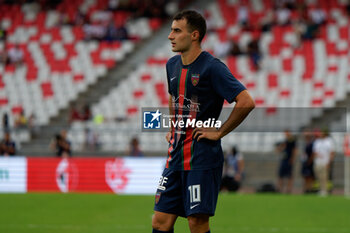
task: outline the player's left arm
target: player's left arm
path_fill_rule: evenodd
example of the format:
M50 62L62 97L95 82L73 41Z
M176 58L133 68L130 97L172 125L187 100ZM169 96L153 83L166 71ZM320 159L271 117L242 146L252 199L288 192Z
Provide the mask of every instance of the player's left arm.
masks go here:
M240 125L240 124L248 115L255 107L255 103L253 99L247 90L244 90L236 96L235 100L236 104L227 120L225 122L219 129L207 128L196 128L193 132L193 137L198 141L203 138L216 141L223 137Z

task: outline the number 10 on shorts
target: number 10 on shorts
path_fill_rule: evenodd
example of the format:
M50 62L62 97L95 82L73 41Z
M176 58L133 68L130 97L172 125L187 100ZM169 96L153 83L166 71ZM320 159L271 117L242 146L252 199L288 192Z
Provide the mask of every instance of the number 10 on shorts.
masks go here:
M199 183L198 185L194 185L188 186L188 188L190 196L190 203L196 202L200 202L201 200L200 187Z

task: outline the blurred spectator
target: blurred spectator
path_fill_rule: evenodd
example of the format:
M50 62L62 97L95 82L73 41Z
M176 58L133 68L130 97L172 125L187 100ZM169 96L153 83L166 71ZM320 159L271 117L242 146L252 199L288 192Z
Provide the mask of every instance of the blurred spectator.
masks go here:
M247 46L247 52L250 57L252 63L255 69L255 70L259 70L260 66L261 54L259 46L259 39L254 39L250 41Z
M320 190L319 195L322 196L327 196L328 194L328 184L331 165L335 155L334 146L333 140L330 137L327 131L326 130L321 133L321 137L317 138L314 143L313 149L314 163L314 169L316 177L319 182L320 186Z
M292 46L295 48L296 48L300 47L303 37L303 36L307 29L307 26L304 20L300 18L301 19L296 20L293 24L294 34L295 37L294 41L291 41Z
M7 35L7 31L6 30L1 28L1 24L0 26L0 41L6 41Z
M55 151L57 157L67 158L72 156L71 151L71 144L69 140L67 140L67 134L66 130L62 130L60 133L60 134L55 135L55 137L50 144L50 148Z
M50 10L55 9L57 8L57 4L58 5L64 0L39 0L38 2L40 3L41 7L42 10L46 11Z
M132 156L136 157L140 157L144 156L143 152L141 150L139 145L139 141L138 138L134 137L133 137L130 142L129 155Z
M22 129L27 128L28 124L28 121L26 116L25 115L24 110L21 110L20 114L18 114L15 120L15 125L16 129Z
M99 146L100 145L98 135L89 128L86 128L85 131L85 144L84 146L85 150L89 150L95 151Z
M106 29L106 33L105 40L110 41L118 40L120 41L128 39L128 33L127 29L123 23L119 22L115 25L113 20L111 20L108 25Z
M92 16L93 17L89 19L94 22L98 22L102 25L106 26L111 19L113 18L113 14L109 11L105 10L98 10L100 11L96 11Z
M9 61L11 64L20 65L23 63L24 54L23 51L18 44L16 45L10 49L9 49L8 53L8 57Z
M320 25L325 23L326 21L326 12L319 6L312 8L309 11L309 16L313 24Z
M106 34L104 39L107 41L114 41L116 38L116 28L114 24L114 22L112 19L107 26L106 29Z
M294 0L279 0L279 2L281 2L285 8L289 9L290 10L294 10L296 7L296 1Z
M308 21L307 19L305 30L302 35L302 39L305 40L314 40L317 35L319 31L319 25L315 24L309 19Z
M116 11L117 10L120 3L120 0L108 0L108 10L112 11Z
M58 22L58 26L71 25L72 23L72 19L70 19L69 15L65 12L60 12L59 15Z
M118 22L115 29L115 39L118 40L127 40L129 38L127 29L124 24L123 24L119 22Z
M348 17L350 17L350 1L348 1L345 7Z
M70 110L70 115L69 122L72 123L74 121L79 121L81 120L81 116L79 111L76 105L74 104L73 104Z
M36 118L34 114L31 114L28 119L28 128L30 132L31 137L34 138L38 135L39 131L39 126L37 125Z
M78 10L75 15L74 18L74 22L73 22L75 26L82 26L86 24L87 22L88 24L88 20L86 14L85 14L80 10Z
M106 28L99 22L95 22L91 24L86 24L83 26L83 30L85 34L85 39L88 40L101 40L105 37L106 33Z
M296 138L289 130L285 130L285 139L282 143L278 143L276 148L279 153L281 154L282 158L280 164L278 178L278 191L280 192L284 192L286 186L286 191L287 193L291 193L292 192L293 182L293 166L297 151L296 142ZM285 184L285 180L287 180L287 185L286 185Z
M221 41L217 43L215 43L214 48L214 54L216 57L223 58L227 56L230 52L231 48L231 43L228 41Z
M9 64L8 51L7 53L6 49L1 50L1 47L0 50L0 64L7 65Z
M206 20L207 30L208 33L211 32L215 31L216 27L216 21L214 17L212 15L210 11L206 10L204 12L204 16Z
M85 121L91 120L92 116L91 118L91 113L90 106L86 104L87 105L84 105L82 114L81 118L84 122Z
M262 18L260 22L260 27L262 32L266 32L270 31L270 30L274 23L274 14L272 10L270 9L268 9L264 16Z
M16 154L16 145L14 141L11 138L10 132L5 132L4 137L4 138L0 143L0 155L8 156L12 156Z
M164 18L168 17L168 16L165 9L166 9L166 5L167 1L163 0L138 0L136 1L131 1L129 5L129 10L134 13L133 17L137 18L140 17L155 18L153 17L160 18Z
M222 191L236 191L240 188L243 176L244 170L244 162L243 155L241 154L236 146L232 147L231 153L228 154L225 159L225 163L223 172L223 176L221 188Z
M229 54L233 56L238 56L243 54L239 46L239 44L234 41L232 41L231 44L231 49Z
M324 10L320 7L315 7L309 10L308 18L304 20L302 17L296 24L295 30L297 34L301 39L306 40L312 40L317 36L319 31L319 27L326 22L326 14Z
M277 8L276 13L276 20L277 24L281 26L285 26L290 24L291 15L291 11L289 9L284 7L279 7L281 8Z
M297 6L296 9L297 14L299 19L303 20L305 21L308 17L308 8L305 2L300 2L295 6Z
M104 116L101 114L96 114L93 118L93 122L97 125L98 125L102 124L105 120Z
M313 148L314 140L315 140L314 135L310 132L305 132L304 135L305 142L305 146L304 153L302 157L302 167L301 171L304 181L303 189L304 193L310 193L312 192L312 188L315 178L313 167L313 155L312 157L313 152Z
M249 23L249 11L248 7L245 3L241 3L238 8L237 20L240 25L244 28L248 27Z
M2 117L2 127L4 131L4 132L8 132L10 130L9 123L9 117L8 113L5 112Z

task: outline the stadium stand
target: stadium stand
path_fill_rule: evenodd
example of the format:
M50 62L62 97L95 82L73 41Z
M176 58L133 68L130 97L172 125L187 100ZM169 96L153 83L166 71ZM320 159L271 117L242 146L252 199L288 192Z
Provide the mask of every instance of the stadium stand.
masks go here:
M336 107L339 101L345 101L350 90L349 47L349 17L345 10L346 1L340 0L332 1L318 0L305 2L306 15L321 8L327 20L319 27L319 33L312 38L301 39L298 29L300 14L299 8L292 6L288 16L290 22L285 25L274 23L276 17L278 23L281 6L276 7L273 0L238 1L220 0L211 2L203 11L208 23L208 32L202 47L218 56L226 63L233 73L249 90L256 102L257 106L265 109L265 114L275 123L282 118L278 111L284 108L318 108L304 116L295 118L294 127L307 126L313 118L323 116L322 108ZM88 87L99 82L100 78L108 74L110 68L124 61L127 55L135 52L135 46L138 42L150 37L154 31L162 27L162 19L155 17L133 17L128 10L104 11L108 6L108 0L65 0L48 10L35 4L1 4L1 28L6 30L6 40L0 40L0 51L7 51L18 45L24 55L24 62L20 66L0 64L0 115L9 114L10 127L14 127L16 116L23 110L27 118L35 114L36 123L41 126L49 125L52 117L57 116L60 110L68 108L71 102L75 101L81 93L88 91ZM140 133L141 107L167 106L168 97L164 66L168 58L174 55L171 51L169 43L164 40L164 44L160 44L144 64L139 65L117 86L91 107L95 119L87 122L73 121L68 135L72 140L74 150L82 150L86 141L85 129L89 128L98 135L102 151L114 151L125 152L131 137ZM78 22L72 23L80 10L95 23L105 17L111 17L114 23L123 22L129 34L129 40L108 42L103 40L89 40L85 37L94 24L87 26ZM241 145L242 151L271 151L275 142L283 137L283 133L257 132L239 132L227 136L223 141L224 149L233 143ZM167 146L162 133L142 134L139 139L144 151L163 151ZM254 40L258 40L260 62L254 63L250 55L228 54L233 40L244 53ZM27 130L14 131L13 138L20 142L30 141L30 134ZM102 116L104 123L98 122L96 116ZM334 123L332 127L342 127L341 123ZM341 141L340 136L335 136L337 141ZM295 1L297 5L305 1ZM283 122L279 122L279 127L283 127Z
M42 6L34 1L24 4L0 4L0 17L1 27L6 33L6 38L0 41L0 52L5 54L17 45L23 54L23 62L20 66L5 62L0 64L0 115L8 114L10 128L15 128L15 120L18 114L23 110L27 119L34 114L36 123L40 126L49 124L50 118L57 115L60 110L68 107L70 102L76 99L79 94L87 90L88 86L97 82L100 77L105 76L109 69L124 59L126 55L133 51L135 44L150 36L161 24L162 19L158 17L145 17L141 14L136 17L130 12L126 10L107 11L109 0L86 0L72 1L64 0L55 5L54 1L50 2L44 2ZM88 29L106 22L117 25L124 25L128 33L128 37L121 40L117 38L105 40L88 40ZM29 130L15 130L13 136L16 141L23 142L30 140ZM78 13L84 12L90 23L81 23L75 22ZM52 9L44 9L50 5L54 5Z
M313 108L313 111L306 111L305 115L292 117L295 122L294 126L299 128L307 126L314 117L320 117L323 112L322 108L336 107L337 102L345 99L349 89L349 30L348 26L349 18L344 9L345 1L312 1L306 2L309 13L313 11L318 3L326 15L327 21L320 26L319 32L314 39L299 40L295 27L296 22L285 25L273 25L269 31L261 32L259 23L263 21L264 13L273 9L273 1L244 1L248 5L250 30L237 23L237 15L241 6L237 1L220 0L212 2L206 9L205 13L210 23L209 31L203 45L203 49L216 53L218 45L228 43L232 40L237 41L241 48L245 48L253 38L259 38L259 46L261 50L262 58L258 71L248 56L236 56L225 54L222 58L237 78L244 83L255 99L258 106L266 109L266 115L256 119L262 121L257 125L263 125L267 116L271 117L271 121L284 127L283 108ZM117 87L92 107L93 114L103 114L109 122L95 127L93 123L88 123L103 139L102 149L122 151L126 150L127 143L134 134L138 134L140 130L141 114L141 108L148 106L167 106L166 80L164 65L169 57L173 56L166 41L152 56ZM233 143L241 145L242 151L260 151L267 152L273 150L274 143L282 138L282 133L257 132L232 133L223 140L224 147ZM166 145L162 134L141 134L141 144L145 151L163 151ZM73 123L71 134L81 134L85 124ZM298 12L294 8L291 15L291 21L297 18ZM82 145L83 136L79 135L81 140L76 140L77 145ZM341 142L341 135L335 134L336 141ZM112 121L116 118L127 119L122 122ZM338 129L345 126L338 123Z

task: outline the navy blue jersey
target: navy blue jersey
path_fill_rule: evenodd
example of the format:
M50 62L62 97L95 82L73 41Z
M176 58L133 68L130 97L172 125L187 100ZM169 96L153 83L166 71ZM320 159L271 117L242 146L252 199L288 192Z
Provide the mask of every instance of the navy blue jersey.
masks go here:
M188 65L183 65L180 54L170 58L166 65L168 88L168 93L172 96L173 102L174 117L175 122L179 120L179 116L182 116L182 120L186 121L187 118L204 121L211 119L218 120L225 99L231 104L238 94L246 89L231 73L225 64L207 52L202 52L195 61ZM206 139L202 139L198 142L192 138L193 127L174 128L169 146L167 163L165 167L175 170L185 170L214 168L223 164L223 154L221 146L221 140L213 141Z
M283 151L283 156L282 160L288 161L292 159L294 149L296 148L296 139L293 137L286 139L285 143L285 147Z

